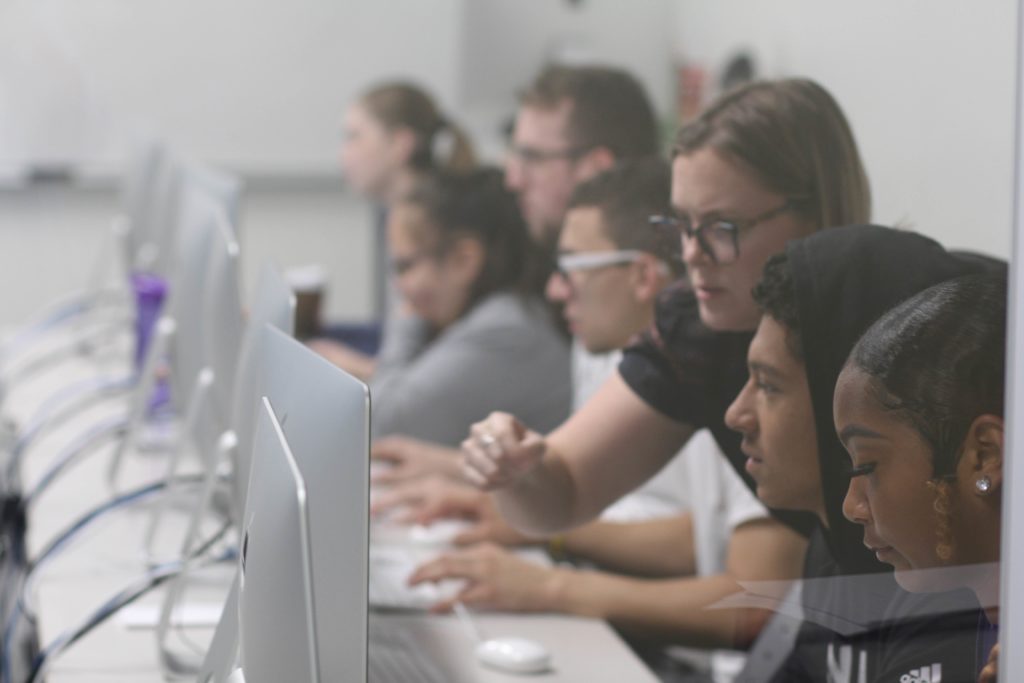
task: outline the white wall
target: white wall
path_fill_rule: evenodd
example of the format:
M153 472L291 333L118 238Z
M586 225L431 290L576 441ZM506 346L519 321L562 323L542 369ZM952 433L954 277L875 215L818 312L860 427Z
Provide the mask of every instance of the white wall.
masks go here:
M200 158L239 170L267 174L333 172L342 107L372 80L401 75L427 84L442 101L452 102L456 86L463 0L204 0L5 0L0 3L0 171L33 162L67 163L105 166L122 158L127 144L141 133L155 131Z
M163 0L0 0L0 162L54 147L93 156L112 144L105 125L147 120L203 159L249 169L270 165L277 171L334 173L340 113L346 101L372 77L405 75L432 83L443 106L479 133L492 156L501 150L494 128L514 107L514 89L525 83L546 57L569 54L624 65L642 78L662 112L673 100L670 54L714 68L738 46L753 47L769 75L803 74L818 79L833 91L851 118L873 182L877 222L906 221L950 245L1006 255L1009 249L1016 2L1007 0L966 3L959 0L866 0L858 4L807 0L584 0L577 6L558 0L309 0L283 4L269 0L213 0L203 3ZM109 194L48 191L0 192L0 284L25 296L0 295L0 327L24 319L39 302L81 283L114 200ZM369 215L357 200L321 191L251 193L246 218L248 273L264 254L281 254L286 265L319 259L335 270L329 314L355 318L371 313ZM200 104L172 95L188 83L196 89ZM60 80L32 78L34 65ZM224 117L230 109L249 115Z
M843 3L818 0L675 0L675 48L677 57L715 69L735 48L751 47L768 76L801 75L816 79L835 95L851 120L872 182L876 223L903 222L952 246L1009 256L1011 217L1017 2L1013 0L966 2L959 0L869 0Z
M643 82L658 112L664 115L672 109L672 76L670 59L672 43L672 0L584 0L576 4L561 0L528 1L518 0L470 0L464 7L458 100L471 126L478 124L476 131L486 145L494 127L514 111L516 92L527 84L547 61L560 61L608 64L625 68ZM479 128L480 123L492 129Z
M27 162L117 163L127 143L142 132L155 131L194 157L255 176L272 175L292 189L247 192L243 224L243 260L248 282L266 254L285 266L320 261L332 273L326 313L333 318L363 318L372 314L372 221L366 204L340 191L326 191L324 177L335 176L341 113L348 101L375 79L403 77L428 85L443 108L473 132L486 156L495 161L504 151L498 127L515 108L515 93L547 59L568 57L621 65L640 76L663 113L671 100L671 0L585 0L577 6L560 0L304 0L289 3L261 0L0 0L0 188L5 170L16 171ZM115 203L111 192L70 188L0 190L0 280L9 292L30 281L25 297L0 294L0 328L27 318L39 304L83 283ZM310 175L320 177L315 188L301 189Z
M325 265L329 275L324 314L328 319L353 321L373 318L373 244L372 217L366 203L337 187L302 189L257 189L246 192L241 211L241 232L243 282L246 293L251 292L261 265L268 258L283 268L314 263ZM112 191L52 187L18 191L0 190L0 332L27 319L43 304L86 284L118 204Z
M515 105L514 94L547 58L574 57L624 65L645 80L662 112L669 106L671 0L587 0L575 6L562 0L302 0L284 3L273 0L3 0L0 4L0 173L14 174L29 163L67 164L101 170L116 164L136 137L154 130L196 156L247 173L277 175L330 173L334 168L340 115L345 105L372 81L400 77L425 84L445 107L478 136L491 158L501 152L499 126Z

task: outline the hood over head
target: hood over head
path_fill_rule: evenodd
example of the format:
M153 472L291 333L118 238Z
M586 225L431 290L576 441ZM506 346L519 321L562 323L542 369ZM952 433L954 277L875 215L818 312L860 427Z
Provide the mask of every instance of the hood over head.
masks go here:
M825 507L829 526L826 533L834 558L846 574L889 570L889 566L879 562L864 546L862 528L844 518L841 506L848 486L847 455L835 431L833 416L833 396L836 382L852 347L877 318L903 300L941 281L1003 265L999 261L953 254L922 234L871 225L831 228L788 244L786 252L797 301L803 351L815 421Z

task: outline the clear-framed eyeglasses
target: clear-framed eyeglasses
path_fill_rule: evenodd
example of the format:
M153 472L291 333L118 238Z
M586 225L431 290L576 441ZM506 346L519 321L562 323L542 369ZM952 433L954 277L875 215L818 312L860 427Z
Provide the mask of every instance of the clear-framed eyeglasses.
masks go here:
M644 252L637 250L615 250L607 251L564 253L558 254L556 262L556 271L565 278L571 273L582 271L590 271L608 267L624 265L636 262L643 257Z
M591 271L610 267L627 265L639 261L650 253L640 250L628 250L621 250L559 253L557 257L555 271L568 281L570 273ZM658 260L659 270L665 274L669 273L669 267L663 260Z

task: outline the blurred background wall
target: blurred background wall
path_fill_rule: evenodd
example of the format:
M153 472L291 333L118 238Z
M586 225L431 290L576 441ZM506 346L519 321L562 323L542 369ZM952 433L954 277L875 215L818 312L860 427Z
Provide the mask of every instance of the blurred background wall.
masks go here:
M1016 3L1008 0L965 3L954 0L867 0L856 4L809 0L575 0L296 0L0 0L0 284L0 327L25 318L39 302L85 281L116 202L116 175L127 148L147 135L157 134L188 153L241 173L249 180L241 227L248 281L268 255L284 267L317 261L330 271L327 316L359 319L372 315L372 221L369 206L346 192L336 164L341 115L347 102L376 79L404 77L426 84L453 118L466 126L487 158L500 163L504 128L515 109L515 93L546 60L593 61L625 66L645 82L671 136L679 118L714 97L725 63L739 52L748 53L761 77L809 76L830 89L849 115L873 184L876 222L905 224L953 246L1008 256L1012 194ZM55 182L30 183L32 176L57 177Z

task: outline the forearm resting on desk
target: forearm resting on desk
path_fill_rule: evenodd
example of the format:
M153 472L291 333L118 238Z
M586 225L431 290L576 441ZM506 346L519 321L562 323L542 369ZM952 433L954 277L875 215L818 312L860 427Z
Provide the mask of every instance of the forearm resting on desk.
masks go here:
M565 573L554 591L556 608L570 613L606 619L639 636L695 645L745 647L754 640L771 612L754 609L707 610L707 606L740 590L738 581L777 580L795 579L800 574L806 540L774 520L762 519L744 524L732 532L724 573L712 576L654 580L623 577L597 572L557 569Z
M553 610L581 616L604 619L635 636L675 643L705 647L743 647L759 629L765 618L756 610L707 610L706 606L741 590L735 580L724 575L703 578L641 579L593 571L560 568L561 579L553 590Z
M657 577L676 577L690 575L696 572L692 515L688 512L672 517L635 522L596 521L566 533L562 539L565 551L571 556L585 559L606 569L636 576Z

